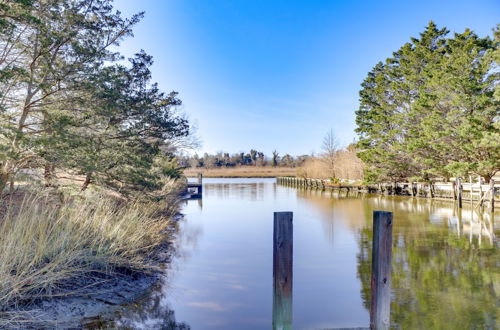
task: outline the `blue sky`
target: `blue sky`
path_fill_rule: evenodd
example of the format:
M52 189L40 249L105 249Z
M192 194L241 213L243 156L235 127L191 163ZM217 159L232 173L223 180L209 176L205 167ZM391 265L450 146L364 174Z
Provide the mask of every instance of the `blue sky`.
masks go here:
M467 26L482 36L492 35L492 28L500 22L500 1L492 0L460 1L347 1L215 0L115 0L115 7L127 16L140 11L146 11L145 17L134 29L135 37L124 41L120 49L127 56L142 49L154 56L153 77L164 91L176 90L183 102L183 110L198 128L197 134L203 143L199 153L222 151L232 152L247 151L252 147L270 154L272 150L297 155L320 151L321 142L325 133L332 128L343 145L355 140L355 111L358 106L358 94L361 83L374 65L389 56L413 36L418 36L430 19L454 32L462 32Z

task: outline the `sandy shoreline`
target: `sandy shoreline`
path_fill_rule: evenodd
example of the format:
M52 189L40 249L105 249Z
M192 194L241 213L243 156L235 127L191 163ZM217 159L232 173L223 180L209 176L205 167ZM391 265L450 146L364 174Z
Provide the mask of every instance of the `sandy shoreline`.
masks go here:
M148 293L151 288L160 281L165 272L166 266L171 260L174 253L174 245L172 241L166 240L158 250L153 259L158 268L149 273L131 272L125 273L118 270L114 273L86 277L82 277L67 284L64 290L59 293L62 297L53 297L29 303L23 306L15 306L3 312L2 322L0 328L5 329L38 329L42 328L57 329L101 329L105 325L110 323L126 306L135 302ZM179 215L174 218L177 223L184 217Z

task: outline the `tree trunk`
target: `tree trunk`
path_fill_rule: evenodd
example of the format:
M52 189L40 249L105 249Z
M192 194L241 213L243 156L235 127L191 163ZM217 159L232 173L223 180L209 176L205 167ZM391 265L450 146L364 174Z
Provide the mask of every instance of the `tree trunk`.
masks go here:
M81 191L85 191L90 183L91 181L92 174L91 172L86 174L85 180L81 188Z
M10 177L10 173L0 170L0 196L2 195L4 190L6 186L9 181Z
M44 172L45 186L48 187L53 187L55 186L54 181L55 181L54 178L55 164L49 162L45 164L44 168Z

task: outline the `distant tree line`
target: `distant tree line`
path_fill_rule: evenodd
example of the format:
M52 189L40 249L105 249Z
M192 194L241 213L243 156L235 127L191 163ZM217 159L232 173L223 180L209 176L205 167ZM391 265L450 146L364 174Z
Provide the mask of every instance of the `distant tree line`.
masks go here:
M180 176L174 154L176 144L190 134L189 124L175 108L181 103L175 92L163 93L151 79L152 58L141 50L126 63L116 48L125 37L132 35L132 28L141 19L142 13L126 19L114 10L110 0L19 0L0 2L0 194L8 183L14 183L19 173L28 169L42 171L46 186L56 185L54 172L58 169L83 176L82 191L91 183L98 183L123 192L156 190L162 187L162 176Z
M365 174L368 181L396 180L414 178L428 180L434 177L448 178L475 174L489 180L500 168L500 26L494 30L494 37L480 37L469 29L449 37L447 28L440 29L431 21L418 38L413 38L383 62L378 63L370 72L362 84L359 109L356 113L357 132L359 136L359 157L368 165Z
M215 154L204 153L203 157L196 154L189 156L179 157L180 165L186 168L190 167L193 168L218 168L242 166L270 166L297 167L302 166L307 159L312 157L309 155L293 156L289 154L280 155L276 150L270 155L266 155L262 152L252 148L248 153L243 152L235 153L219 152Z

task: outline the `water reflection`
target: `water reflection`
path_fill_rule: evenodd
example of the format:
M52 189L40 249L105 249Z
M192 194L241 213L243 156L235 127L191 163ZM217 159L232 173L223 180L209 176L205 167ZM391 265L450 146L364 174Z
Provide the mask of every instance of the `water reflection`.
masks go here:
M394 327L406 329L496 329L500 315L499 305L500 281L498 244L494 227L494 216L490 213L482 213L472 209L461 210L454 208L452 203L444 201L399 201L394 205L389 200L379 201L377 197L371 208L385 207L395 212L395 243L393 249L393 281L391 311L391 322ZM359 229L358 275L363 287L361 294L368 310L369 304L372 229L368 226Z
M365 327L369 324L372 218L373 210L385 210L394 212L393 255L393 278L391 320L396 329L452 329L459 328L494 329L498 327L500 295L499 214L483 213L464 202L464 210L458 210L452 202L408 197L370 195L304 190L276 185L272 179L204 179L203 209L196 201L189 201L185 208L186 220L182 223L178 249L180 255L175 258L167 275L168 283L162 285L146 300L138 303L118 321L131 328L149 328L149 322L164 317L168 325L175 311L176 326L190 326L194 329L268 329L272 323L272 244L273 212L287 210L294 211L294 256L293 329L313 329L351 327Z
M154 288L149 296L145 299L141 300L130 306L128 308L127 312L117 318L117 319L114 323L114 327L125 329L150 329L173 330L187 330L191 329L190 326L183 322L177 322L175 319L175 314L165 299L165 295L161 289Z

